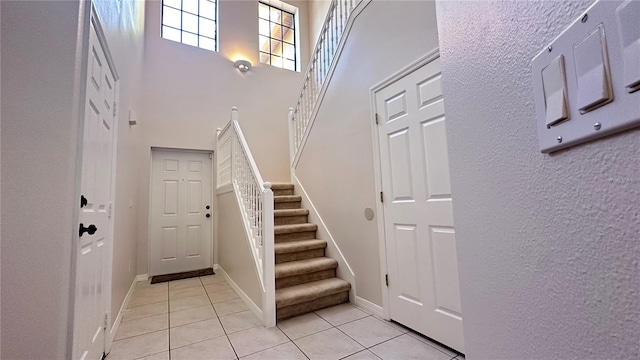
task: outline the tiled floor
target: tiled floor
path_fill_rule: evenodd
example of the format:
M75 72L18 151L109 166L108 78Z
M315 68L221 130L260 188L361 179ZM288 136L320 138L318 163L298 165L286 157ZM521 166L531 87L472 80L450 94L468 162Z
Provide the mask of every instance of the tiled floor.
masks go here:
M280 322L277 327L266 329L227 283L221 274L152 285L147 282L138 283L118 330L108 360L127 359L166 360L231 359L283 360L288 359L349 359L353 360L390 359L460 360L464 358L399 325L379 319L348 304L344 304Z

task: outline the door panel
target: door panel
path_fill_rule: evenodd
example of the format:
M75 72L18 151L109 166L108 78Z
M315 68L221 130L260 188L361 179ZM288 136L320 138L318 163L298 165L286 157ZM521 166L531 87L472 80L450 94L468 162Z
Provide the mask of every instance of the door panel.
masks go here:
M85 114L84 121L81 180L81 193L88 203L80 208L79 221L85 228L95 226L95 233L85 232L78 238L78 247L76 267L76 282L73 359L100 359L105 349L105 317L107 304L105 282L107 277L106 269L110 269L107 259L107 252L112 240L111 198L113 149L115 140L113 105L116 93L114 75L107 63L105 53L98 38L92 21L89 36L89 54L87 72Z
M156 275L183 272L211 267L211 246L212 240L211 217L205 217L211 212L205 208L211 204L212 183L211 178L212 165L208 153L174 150L154 150L152 154L152 184L150 237L149 241L150 251L150 275Z
M438 58L377 92L375 96L378 115L383 117L378 129L382 180L382 186L385 197L383 208L389 282L389 312L392 319L460 351L464 351L457 263L446 138L446 122L441 86L440 62Z

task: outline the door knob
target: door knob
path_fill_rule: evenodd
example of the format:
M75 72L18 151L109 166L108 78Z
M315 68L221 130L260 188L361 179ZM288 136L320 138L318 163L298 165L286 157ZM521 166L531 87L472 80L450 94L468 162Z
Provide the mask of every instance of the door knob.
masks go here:
M89 225L88 227L84 227L83 223L80 223L79 230L79 236L81 237L86 232L90 234L88 235L92 235L97 231L97 227L93 224Z
M204 216L208 217L206 218L210 218L211 215L208 213Z

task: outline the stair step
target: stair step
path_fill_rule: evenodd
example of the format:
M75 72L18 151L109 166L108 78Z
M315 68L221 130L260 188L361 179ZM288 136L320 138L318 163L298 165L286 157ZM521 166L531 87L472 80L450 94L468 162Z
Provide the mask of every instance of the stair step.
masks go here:
M338 263L335 259L324 257L295 261L278 264L275 265L275 278L278 279L294 276L308 274L337 268Z
M288 183L272 183L272 187L271 185L272 190L290 190L294 189L294 184Z
M319 249L323 249L327 247L327 242L323 240L312 239L310 240L303 240L287 242L279 243L275 243L275 254L285 254L305 251Z
M351 287L350 283L335 277L334 278L326 279L280 289L276 290L276 308L278 309L307 302L311 302L317 299L330 296L349 291Z
M349 291L347 290L331 295L325 296L309 301L293 305L283 307L276 310L276 315L277 321L283 320L308 313L318 310L330 307L349 302Z
M274 235L284 234L299 233L304 232L317 231L317 224L306 223L304 224L278 225L274 226Z
M310 213L308 209L281 209L279 210L274 210L274 216L277 217L283 217L302 216L306 216Z
M274 203L291 202L300 202L301 200L301 196L299 195L283 195L279 196L274 196Z

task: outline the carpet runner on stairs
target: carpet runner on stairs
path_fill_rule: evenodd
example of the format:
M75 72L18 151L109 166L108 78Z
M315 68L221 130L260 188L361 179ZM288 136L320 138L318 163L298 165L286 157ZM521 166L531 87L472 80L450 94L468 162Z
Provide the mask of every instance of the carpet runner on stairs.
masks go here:
M337 260L325 257L326 240L316 239L317 225L308 223L309 210L301 208L301 197L294 194L294 184L273 184L272 188L274 192L274 212L276 304L276 312L277 320L281 320L349 301L350 283L336 277Z

